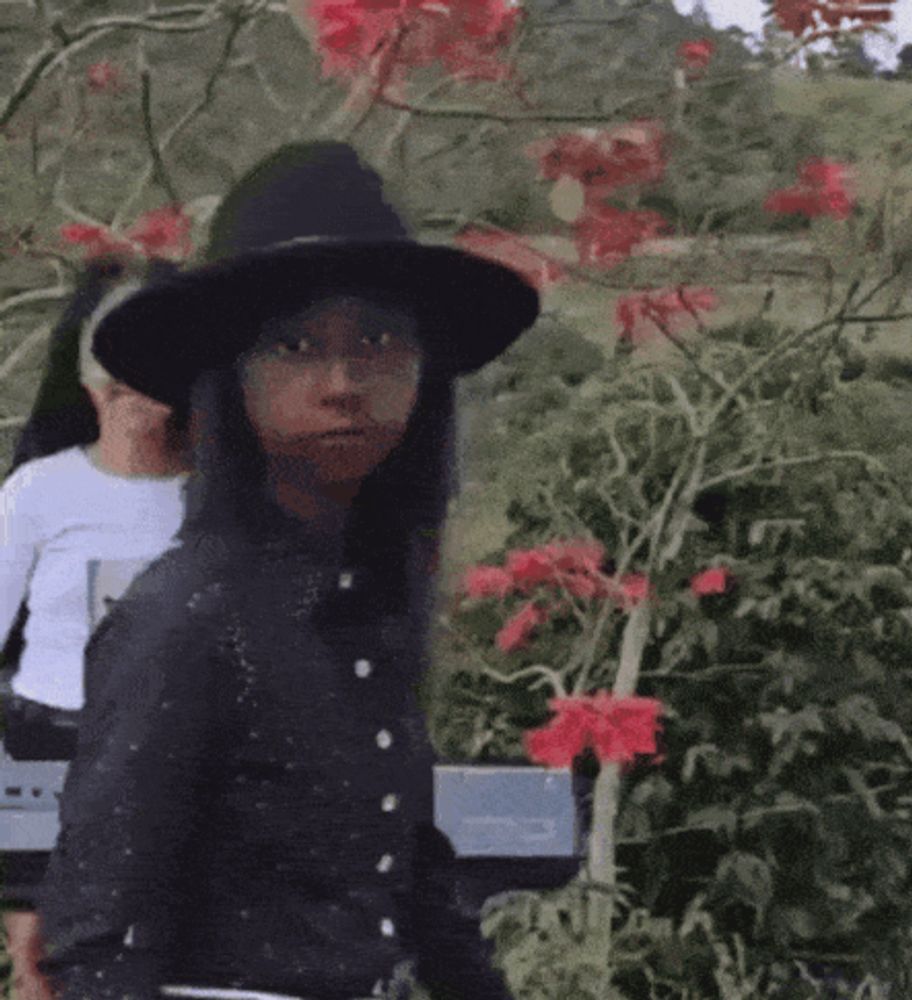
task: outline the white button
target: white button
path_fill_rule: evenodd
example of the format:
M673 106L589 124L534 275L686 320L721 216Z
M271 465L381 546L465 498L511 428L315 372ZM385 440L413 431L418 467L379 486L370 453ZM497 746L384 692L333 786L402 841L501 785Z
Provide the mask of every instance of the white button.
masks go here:
M393 741L391 733L387 730L383 729L377 733L376 738L377 745L382 749L387 749L391 746Z
M353 582L353 574L350 572L344 572L340 574L339 581L339 588L344 590L351 589Z
M382 811L387 812L391 812L397 809L399 802L399 797L394 794L387 794L382 798L381 807Z
M392 869L394 862L394 857L390 854L384 854L380 859L376 866L376 870L381 873L387 873Z
M381 934L385 937L393 937L396 932L394 922L389 918L382 918L380 925Z
M369 676L372 672L373 668L371 662L365 659L358 659L354 665L354 669L356 676L363 679Z

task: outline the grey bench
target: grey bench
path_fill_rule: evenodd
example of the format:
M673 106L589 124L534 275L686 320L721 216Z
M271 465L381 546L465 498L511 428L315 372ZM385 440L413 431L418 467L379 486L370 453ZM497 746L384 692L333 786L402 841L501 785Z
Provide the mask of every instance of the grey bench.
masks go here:
M66 762L50 761L25 762L12 760L0 749L0 851L48 851L54 846L59 830L58 803L68 766Z
M535 767L438 765L435 769L435 825L451 839L458 857L575 857L580 851L576 805L569 771L552 771ZM12 760L0 750L0 851L51 851L59 831L59 802L68 766L66 762L48 761L26 762Z

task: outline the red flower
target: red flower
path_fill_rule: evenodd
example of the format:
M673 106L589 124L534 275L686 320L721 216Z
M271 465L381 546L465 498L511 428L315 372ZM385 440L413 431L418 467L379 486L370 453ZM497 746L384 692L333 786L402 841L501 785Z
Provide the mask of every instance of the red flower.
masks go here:
M691 577L690 586L693 594L698 597L720 594L724 594L728 588L732 578L730 571L725 567L713 567L705 570Z
M128 238L134 243L140 246L147 256L160 256L187 257L193 252L190 237L192 222L179 206L168 206L144 213L127 233Z
M604 560L604 547L598 541L582 541L565 543L553 543L545 549L552 555L556 566L560 569L570 571L579 571L598 572Z
M811 217L827 215L839 219L847 219L851 214L855 199L850 190L850 170L846 165L824 159L810 159L800 166L798 171L799 179L797 185L770 193L764 206L768 211L786 214L801 214Z
M606 592L600 568L604 559L604 548L599 542L555 542L537 549L514 551L508 554L505 568L517 588L528 591L539 585L562 586L577 596L598 596Z
M596 204L598 200L625 186L657 182L663 177L665 168L664 131L661 123L650 120L638 120L631 123L604 130L585 129L533 142L526 149L527 154L538 161L540 176L547 180L556 180L565 175L574 178L585 186L588 204Z
M891 6L894 0L773 0L772 12L781 28L806 42L836 35L842 30L863 31L876 25L888 23L893 15Z
M599 542L576 542L574 543L554 543L544 547L543 552L551 561L554 568L556 583L574 596L586 599L608 596L607 580L600 570L605 557L604 548Z
M640 697L617 698L606 692L598 692L592 699L592 706L595 719L592 735L593 747L599 760L627 764L632 763L636 755L651 755L657 752L656 737L659 726L658 718L662 711L662 703L656 699Z
M94 92L118 91L121 86L120 69L108 61L104 60L90 65L86 72L86 79L90 90Z
M514 584L513 579L507 571L499 567L489 566L477 566L470 569L466 574L464 585L466 593L473 598L484 598L495 597L502 600L513 588Z
M553 767L567 767L590 745L601 762L629 764L639 755L653 755L657 752L656 737L660 727L659 719L663 706L657 699L638 697L618 698L606 691L594 695L552 699L548 706L557 715L546 726L527 732L524 738L526 753L534 762Z
M507 0L350 0L311 0L308 13L316 31L317 45L323 57L323 74L352 77L371 70L375 60L385 49L392 53L394 66L386 66L386 83L400 83L404 70L440 62L449 73L463 78L502 79L510 70L499 59L500 50L511 40L521 16L521 8Z
M682 286L678 288L646 291L619 297L615 306L615 317L621 339L634 343L641 342L657 332L675 333L697 321L697 314L715 309L719 301L714 290L704 287L689 288Z
M537 626L546 623L549 616L546 610L537 607L530 601L522 607L513 617L508 620L498 633L495 640L498 647L502 652L507 653L513 652L525 646Z
M606 205L599 205L589 209L574 226L576 244L582 266L613 267L629 256L634 246L668 231L670 227L666 220L658 213L648 210L622 210Z
M533 762L552 767L569 767L590 743L593 727L592 713L587 698L551 699L548 707L558 714L547 726L524 733L524 742L527 755Z
M108 227L78 223L63 225L60 230L60 235L63 241L83 248L87 257L110 255L132 255L132 249L130 244L114 234Z
M566 278L566 271L562 264L531 246L528 242L513 234L469 228L456 236L455 242L463 249L506 265L517 271L534 287L541 290Z
M543 583L553 583L555 579L555 570L552 560L547 553L533 549L531 550L519 550L509 553L506 562L506 571L511 577L515 585L521 589L529 590Z
M648 577L641 574L628 574L620 578L619 587L623 603L628 606L634 606L649 598L653 592Z
M677 49L678 57L690 79L696 79L704 73L712 59L717 46L713 40L704 38L699 40L682 42Z

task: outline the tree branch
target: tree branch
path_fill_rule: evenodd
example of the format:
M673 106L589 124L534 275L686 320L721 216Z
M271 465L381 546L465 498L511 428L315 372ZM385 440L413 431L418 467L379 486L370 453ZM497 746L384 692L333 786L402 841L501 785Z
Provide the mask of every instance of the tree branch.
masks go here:
M0 317L17 309L34 303L47 302L56 302L64 300L72 292L69 287L59 286L54 288L35 289L13 295L0 302Z
M511 674L505 675L489 667L483 668L482 674L493 679L499 683L509 685L525 677L535 676L540 679L530 686L530 691L548 682L552 687L556 697L566 698L567 694L562 678L558 672L552 668L544 665L534 665L517 671Z
M429 107L400 100L385 94L378 97L378 102L393 108L404 111L408 111L417 116L493 121L502 123L523 122L595 124L617 116L629 107L644 100L643 93L624 100L608 111L592 113L582 113L551 111L507 112L487 108L459 106ZM664 97L666 90L651 95L657 98Z
M167 195L170 202L174 205L180 204L181 200L165 165L158 142L155 136L151 106L151 78L150 71L147 65L141 65L141 109L144 133L151 157L153 174Z
M782 458L767 462L756 462L707 479L702 482L702 488L707 489L735 479L750 475L754 473L769 470L777 470L782 468L835 460L850 459L858 461L867 466L875 468L880 471L882 467L878 461L864 452L855 450L838 450L830 452L825 452L789 458Z
M193 5L150 14L142 18L122 16L100 18L72 32L65 32L63 39L57 31L54 38L34 57L32 63L24 71L0 110L0 128L6 126L42 79L49 75L70 56L116 30L129 29L156 32L195 32L213 24L222 17L214 5ZM171 23L171 19L181 19L192 13L198 15L194 23Z
M49 336L51 329L49 323L32 330L13 350L0 366L0 381L7 378L19 363L32 349Z
M248 15L239 13L232 20L219 56L205 84L202 97L184 113L180 119L164 135L158 145L159 152L163 153L170 145L196 117L206 109L213 100L216 83L228 64L238 36L250 19ZM133 189L118 209L112 222L112 228L118 228L122 226L128 214L155 173L155 164L153 160L140 175Z

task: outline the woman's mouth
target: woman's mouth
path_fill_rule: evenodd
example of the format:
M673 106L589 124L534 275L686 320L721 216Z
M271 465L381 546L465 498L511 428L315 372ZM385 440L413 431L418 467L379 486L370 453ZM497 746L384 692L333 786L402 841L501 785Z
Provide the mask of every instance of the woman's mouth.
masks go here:
M352 442L356 442L366 437L366 430L362 428L345 428L324 432L318 435L318 439L322 441L337 443Z

